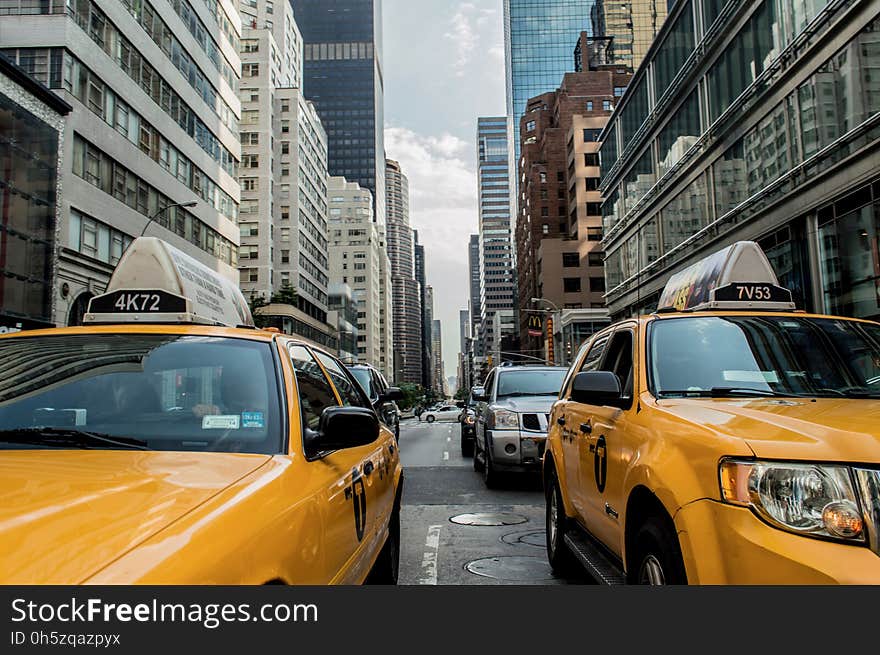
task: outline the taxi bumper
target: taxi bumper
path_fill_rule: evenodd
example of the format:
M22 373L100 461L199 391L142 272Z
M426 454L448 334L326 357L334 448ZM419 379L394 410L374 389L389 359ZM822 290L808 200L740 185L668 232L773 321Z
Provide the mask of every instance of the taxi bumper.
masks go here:
M760 520L751 510L704 499L690 504L679 510L675 517L689 583L737 585L764 584L788 585L851 584L880 584L880 556L864 545L854 545L796 535L773 527Z
M487 440L492 453L493 463L497 468L508 471L540 471L547 438L546 433L540 433L516 430L493 430L487 432Z

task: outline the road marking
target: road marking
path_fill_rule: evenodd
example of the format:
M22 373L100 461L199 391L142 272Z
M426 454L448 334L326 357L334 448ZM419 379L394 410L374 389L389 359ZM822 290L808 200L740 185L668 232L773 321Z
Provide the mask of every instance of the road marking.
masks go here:
M445 460L449 460L449 453L448 451L444 451L443 455L443 459Z
M451 437L447 437L447 442L451 442Z
M424 585L437 585L437 579L438 575L437 568L439 544L441 525L433 525L428 528L426 540L426 550L423 555L422 567L423 577L417 582Z

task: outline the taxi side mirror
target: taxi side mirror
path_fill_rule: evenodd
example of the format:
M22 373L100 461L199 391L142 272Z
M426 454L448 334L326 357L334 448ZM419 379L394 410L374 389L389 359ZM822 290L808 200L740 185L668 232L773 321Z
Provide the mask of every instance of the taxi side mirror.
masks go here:
M615 373L604 371L589 371L578 373L575 377L572 384L571 401L578 403L595 406L603 406L620 407L622 400L622 393L619 379Z
M400 400L404 400L404 395L401 389L397 387L388 387L384 392L379 395L379 402L387 402Z
M305 447L308 455L313 456L319 453L356 447L373 443L379 437L379 422L375 412L369 409L349 406L350 407L329 407L322 411L318 432L308 431L305 441Z

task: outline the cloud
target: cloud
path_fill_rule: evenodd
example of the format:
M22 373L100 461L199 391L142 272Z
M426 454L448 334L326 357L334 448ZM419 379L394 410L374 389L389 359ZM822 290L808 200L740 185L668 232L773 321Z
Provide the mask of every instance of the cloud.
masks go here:
M471 151L474 145L448 133L425 135L403 127L385 127L385 148L389 158L399 161L404 174L408 177L410 193L410 224L418 231L420 244L425 246L427 283L434 287L434 315L442 321L443 339L443 355L446 371L454 373L459 349L458 310L467 308L469 299L468 243L470 234L477 232L477 194L476 153Z
M485 16L478 17L476 8L474 4L465 2L459 5L451 20L451 29L444 34L445 38L452 40L455 46L455 60L454 65L456 77L464 77L467 72L467 65L478 42L477 25L485 24L480 22Z
M505 48L503 44L497 44L489 48L488 53L490 60L496 64L503 66L505 62Z

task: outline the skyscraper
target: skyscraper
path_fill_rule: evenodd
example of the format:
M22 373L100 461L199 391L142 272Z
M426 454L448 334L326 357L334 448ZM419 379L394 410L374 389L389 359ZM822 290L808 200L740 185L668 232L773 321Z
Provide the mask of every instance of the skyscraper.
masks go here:
M414 246L415 278L419 284L422 312L420 317L422 340L422 386L426 389L430 388L432 383L431 372L432 363L431 348L431 322L432 306L428 305L427 298L428 288L426 280L425 257L425 249L418 241L418 232L413 230Z
M607 63L626 66L629 72L633 72L640 64L655 38L667 15L667 0L596 0L591 10L591 19L593 35L613 38L611 45L611 56Z
M508 136L508 145L511 162L511 179L515 180L520 151L519 118L525 113L527 101L531 98L556 89L565 73L574 71L572 49L582 31L591 29L591 10L597 0L504 0L504 19ZM519 186L513 181L511 185L514 190Z
M494 315L497 311L513 312L516 305L516 292L513 259L514 252L513 248L507 142L507 121L505 117L480 117L478 121L477 137L478 161L480 288L480 325L478 338L481 342L481 355L486 356L496 340Z
M374 195L375 220L383 225L385 217L384 97L382 63L382 23L381 0L290 0L304 40L304 95L316 105L328 134L330 175L343 176L369 190Z
M409 222L409 194L408 181L398 162L387 159L385 176L387 205L387 245L391 268L392 287L394 362L394 378L399 383L422 384L422 328L421 324L422 308L420 300L420 286L415 277L413 232Z
M480 239L479 234L470 234L468 259L469 263L469 278L470 282L469 301L471 329L471 336L476 337L481 314L480 285Z

